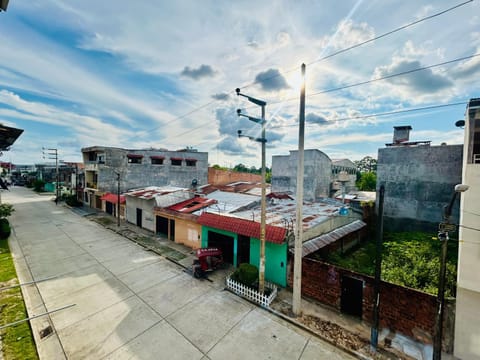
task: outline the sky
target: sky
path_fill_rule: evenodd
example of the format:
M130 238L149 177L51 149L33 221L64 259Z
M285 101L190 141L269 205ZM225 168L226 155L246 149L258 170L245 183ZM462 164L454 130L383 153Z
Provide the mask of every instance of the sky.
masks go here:
M356 161L366 156L377 157L377 151L392 141L393 126L412 125L410 141L432 141L432 145L463 143L463 130L454 126L456 121L463 118L467 101L480 95L480 1L465 1L336 0L216 1L210 0L140 1L108 0L10 0L7 12L0 12L0 124L25 129L22 135L0 160L20 164L51 162L41 148L58 149L59 161L81 161L81 148L92 146L112 146L130 149L159 148L174 150L190 147L209 154L209 164L231 167L240 164L261 167L261 144L244 137L239 139L236 131L255 138L261 137L261 125L236 114L238 108L251 117L261 118L261 108L235 93L237 87L243 94L266 101L267 167L273 155L285 155L298 148L301 64L306 63L305 149L320 149L332 159L348 158Z

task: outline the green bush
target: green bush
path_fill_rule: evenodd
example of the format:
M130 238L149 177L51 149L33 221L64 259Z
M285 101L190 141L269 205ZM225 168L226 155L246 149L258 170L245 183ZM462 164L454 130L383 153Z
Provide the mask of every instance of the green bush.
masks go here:
M5 239L9 237L11 232L11 230L9 222L6 218L0 218L0 239Z
M258 279L258 269L256 266L246 263L242 263L232 275L232 278L237 281L247 286L252 287Z
M44 191L45 181L41 180L35 180L33 183L33 187L34 191L38 192L42 192Z
M74 207L77 207L82 206L82 202L81 202L77 199L75 195L69 195L65 197L65 201L67 205Z

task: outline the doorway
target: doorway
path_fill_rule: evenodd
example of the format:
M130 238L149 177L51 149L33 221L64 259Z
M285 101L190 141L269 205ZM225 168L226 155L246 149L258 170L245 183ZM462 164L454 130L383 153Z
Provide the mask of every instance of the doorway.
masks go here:
M243 263L250 263L250 237L245 236L241 235L238 235L238 239L237 258L237 266Z
M352 277L346 276L342 276L342 280L341 305L341 312L362 318L363 298L363 281Z
M136 210L136 225L140 227L142 227L142 209L138 208Z
M234 240L233 236L224 235L222 234L211 231L208 231L208 247L216 247L222 250L225 263L233 264L233 258Z

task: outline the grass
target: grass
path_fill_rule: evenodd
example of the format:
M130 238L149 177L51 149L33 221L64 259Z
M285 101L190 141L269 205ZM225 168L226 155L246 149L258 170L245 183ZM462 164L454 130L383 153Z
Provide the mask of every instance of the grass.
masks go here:
M439 240L432 237L432 233L412 232L402 233L384 233L382 257L382 280L396 284L413 288L435 295L438 287L438 276L440 265L439 259L441 244ZM371 276L374 276L376 247L374 239L370 239L359 247L343 254L338 251L332 252L326 257L320 259L347 269ZM456 271L458 248L458 242L452 240L448 244L446 287L446 296L455 296L456 290Z
M0 330L0 336L2 337L3 351L3 356L5 360L16 359L38 359L38 358L30 327L28 322L23 322L18 325L5 328ZM16 287L8 290L0 291L0 326L20 320L27 317L26 311L20 288ZM8 245L7 239L0 239L0 288L8 286L12 284L18 283L12 257Z

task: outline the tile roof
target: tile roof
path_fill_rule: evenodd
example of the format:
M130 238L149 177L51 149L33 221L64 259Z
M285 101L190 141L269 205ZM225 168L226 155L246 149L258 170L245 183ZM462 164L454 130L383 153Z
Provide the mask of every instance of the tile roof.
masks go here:
M209 213L203 213L197 220L198 223L202 225L235 233L241 235L260 239L260 223L253 221L232 217L225 216ZM284 243L286 234L286 229L281 227L266 225L266 241L273 243L280 244Z

